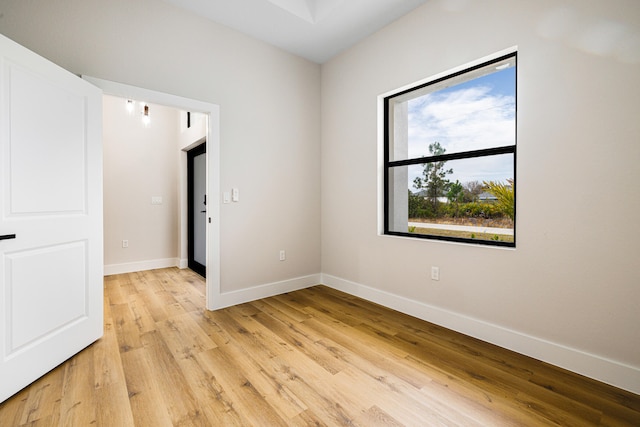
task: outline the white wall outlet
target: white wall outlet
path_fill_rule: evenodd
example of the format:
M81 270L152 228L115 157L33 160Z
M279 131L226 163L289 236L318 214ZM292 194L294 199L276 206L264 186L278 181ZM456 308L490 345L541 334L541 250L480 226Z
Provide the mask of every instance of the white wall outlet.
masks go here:
M161 205L163 202L163 200L161 196L152 196L151 200L151 204L154 205Z
M237 188L232 188L232 201L234 202L238 202L239 200L239 189Z
M440 280L440 276L439 267L433 266L431 268L431 279L435 281L439 281Z
M127 248L129 247L129 243L128 240L122 240L122 248Z
M286 258L286 254L285 250L280 250L279 257L280 261L284 261Z

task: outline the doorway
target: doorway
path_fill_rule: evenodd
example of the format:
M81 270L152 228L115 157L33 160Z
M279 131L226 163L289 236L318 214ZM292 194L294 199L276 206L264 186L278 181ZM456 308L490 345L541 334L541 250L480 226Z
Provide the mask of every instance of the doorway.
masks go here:
M202 276L206 278L206 223L207 219L206 170L206 142L205 142L187 152L188 219L188 267Z
M218 105L168 94L88 76L81 77L103 90L104 94L131 99L144 99L148 102L171 107L185 111L204 113L207 118L206 131L207 157L207 191L208 195L206 233L207 264L206 293L207 309L212 310L221 307L220 264L220 120L220 109ZM181 206L180 217L180 268L187 267L188 261L183 264L182 260L188 257L188 221L186 197L187 193L186 175L180 182L181 195L184 195L184 202ZM181 168L186 169L186 152L182 151L180 160Z

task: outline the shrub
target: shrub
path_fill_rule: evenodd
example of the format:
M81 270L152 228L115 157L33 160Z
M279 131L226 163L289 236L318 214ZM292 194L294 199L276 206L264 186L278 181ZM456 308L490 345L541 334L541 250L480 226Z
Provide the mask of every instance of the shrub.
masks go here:
M504 215L508 216L512 220L514 220L515 209L514 190L513 186L514 180L512 179L508 179L506 184L493 181L485 182L483 183L487 191L493 194L497 199L496 205Z

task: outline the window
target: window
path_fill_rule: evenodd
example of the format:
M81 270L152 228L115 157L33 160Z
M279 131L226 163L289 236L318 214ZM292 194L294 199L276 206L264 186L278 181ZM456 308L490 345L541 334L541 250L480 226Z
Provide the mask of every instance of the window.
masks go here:
M385 149L384 154L384 233L391 235L515 247L516 139L516 52L449 75L426 82L384 98Z

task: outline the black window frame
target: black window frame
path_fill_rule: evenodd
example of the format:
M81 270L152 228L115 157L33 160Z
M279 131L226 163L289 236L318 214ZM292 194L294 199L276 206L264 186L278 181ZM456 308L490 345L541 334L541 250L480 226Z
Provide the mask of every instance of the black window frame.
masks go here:
M517 103L518 90L517 80L518 76L517 69L517 51L515 51L447 75L383 97L384 143L384 235L398 236L430 240L437 240L487 246L516 247L516 233L517 161ZM389 229L390 210L389 180L390 170L395 167L432 163L453 160L467 159L492 156L501 154L513 154L513 187L514 195L513 242L477 239L449 236L443 236L393 231ZM390 104L391 100L405 94L419 90L491 65L505 60L513 57L516 63L515 84L515 104L514 109L515 132L513 145L482 149L432 156L390 161L390 134L394 130L390 125Z

